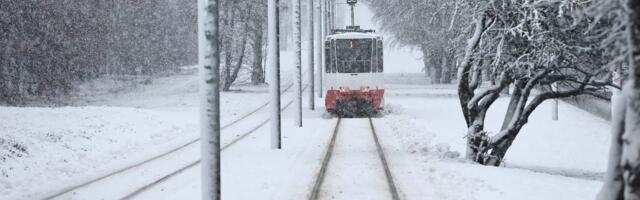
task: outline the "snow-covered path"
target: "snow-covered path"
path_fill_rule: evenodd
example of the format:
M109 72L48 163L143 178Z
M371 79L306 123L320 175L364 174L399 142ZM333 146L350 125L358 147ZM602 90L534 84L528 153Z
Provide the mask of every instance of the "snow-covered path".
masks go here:
M326 175L317 178L321 181L317 186L314 186L314 192L319 192L313 195L312 199L397 199L398 196L397 189L392 177L388 177L386 173L391 171L388 167L384 153L384 149L379 149L376 143L377 135L371 134L374 130L368 119L342 119L339 126L334 134L336 138L331 154L327 154L329 160L326 164Z

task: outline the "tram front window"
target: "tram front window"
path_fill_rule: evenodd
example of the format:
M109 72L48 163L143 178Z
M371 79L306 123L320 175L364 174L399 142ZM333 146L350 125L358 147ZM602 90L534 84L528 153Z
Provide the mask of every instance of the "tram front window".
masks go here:
M337 39L336 42L336 51L337 65L338 73L367 73L371 72L371 62L372 50L373 39Z

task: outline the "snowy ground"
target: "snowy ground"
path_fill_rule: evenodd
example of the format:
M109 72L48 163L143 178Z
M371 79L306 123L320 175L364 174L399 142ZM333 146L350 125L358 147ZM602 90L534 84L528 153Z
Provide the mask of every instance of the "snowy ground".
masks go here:
M438 95L430 97L406 95L389 96L387 107L390 113L374 121L388 155L394 176L403 197L407 199L585 199L593 197L600 184L597 180L605 167L608 123L566 104L561 104L561 121L556 123L550 120L548 109L544 107L537 111L508 155L506 168L487 167L466 163L458 159L446 158L453 152L462 153L464 126L458 110L455 98ZM284 151L269 151L268 128L263 127L250 137L223 153L223 197L227 199L302 199L308 195L336 119L322 119L323 111L305 113L305 128L293 128L290 111L284 114ZM137 199L198 199L200 185L199 168L192 168L138 196ZM353 134L346 138L338 138L346 145L336 150L347 154L361 152L363 143L358 142L358 127L346 128ZM409 91L420 93L443 93L445 86L430 87L411 85L396 85L390 91L400 94ZM352 179L342 177L353 185L337 187L346 191L353 187L362 189L360 197L384 193L359 183L364 178ZM500 116L499 109L506 106L506 101L502 99L496 103L496 114L489 115L489 121ZM367 162L367 157L350 159L353 166ZM361 169L379 170L374 164ZM341 199L339 194L333 199ZM350 169L347 164L343 169ZM341 160L337 155L336 162ZM489 128L497 126L489 124Z
M409 152L420 175L407 177L421 177L433 190L438 199L592 199L601 184L599 180L604 172L608 149L609 137L609 124L599 118L565 103L560 104L560 121L551 121L551 108L549 104L543 104L532 116L530 122L523 130L506 157L506 166L501 168L487 167L466 163L460 159L450 159L451 151L463 155L465 127L457 99L439 95L430 97L407 95L398 95L387 98L392 113L385 116L384 121L395 139L400 141L402 148ZM509 100L501 98L490 112L487 119L489 131L498 129ZM433 90L428 87L424 87L424 91ZM418 195L411 199L421 199Z
M63 188L81 183L136 163L187 143L199 136L199 112L198 76L196 71L188 69L176 75L146 78L141 80L144 84L132 87L134 81L129 80L123 81L98 80L81 85L75 97L69 99L70 106L53 108L32 108L0 107L0 177L0 199L31 199L44 197ZM242 85L234 87L232 92L223 93L221 102L222 124L228 124L267 103L267 86ZM291 59L284 59L282 89L286 88L292 84ZM282 101L290 101L291 88ZM286 56L292 52L282 52ZM36 182L39 187L33 187Z
M532 118L508 154L506 167L498 168L480 166L449 158L452 152L462 153L464 149L464 124L452 86L442 85L430 86L407 84L400 81L388 85L387 108L389 113L375 122L401 194L407 199L539 199L585 199L593 197L600 184L598 180L604 171L608 142L608 122L567 104L560 103L560 121L551 121L549 104L542 105ZM186 92L182 95L167 96L164 92L173 90L175 85L158 81L148 86L157 89L133 90L131 94L147 93L132 103L116 98L102 106L90 106L55 108L3 108L0 114L3 136L27 146L28 154L3 161L2 169L7 174L0 179L2 199L31 199L41 197L62 188L114 170L164 151L197 137L197 101L188 96L194 92ZM294 128L290 110L284 112L284 151L269 151L268 128L260 128L253 135L223 152L223 196L228 199L303 199L308 194L336 119L323 119L322 100L318 99L318 111L305 113L305 128ZM138 199L197 199L199 192L199 167L191 168L137 196ZM262 101L255 101L266 93L255 87L255 92L239 92L225 94L224 123L260 105ZM499 99L488 117L488 130L496 130L507 104L507 99ZM198 157L197 149L175 160L167 169L185 165ZM124 194L133 188L118 187L106 185L103 198L109 199L109 195ZM357 137L343 140L348 146L343 152L357 151ZM196 77L179 75L160 79L189 82ZM267 116L258 114L255 118L244 122L248 128ZM362 194L374 194L378 192L365 187ZM140 175L132 175L132 179L146 180ZM79 194L70 199L87 199ZM189 84L185 83L184 91L189 91ZM363 186L356 181L351 185Z
M599 118L565 103L560 103L560 121L551 121L549 103L544 104L535 112L507 155L505 167L486 167L464 162L454 155L463 153L465 128L453 85L426 86L418 74L394 74L388 76L386 107L388 113L384 117L373 119L382 144L386 151L397 186L404 199L488 200L503 199L560 199L577 200L592 199L597 191L604 171L609 140L609 123ZM133 88L123 87L114 92L112 87L103 88L78 96L71 107L51 108L24 108L0 107L0 147L0 199L38 199L56 191L132 164L190 141L198 136L198 120L197 75L190 73L151 79L144 85ZM336 120L326 118L323 110L322 99L317 99L317 111L305 111L304 128L293 127L292 110L286 110L283 115L284 149L280 151L270 151L268 127L258 128L255 133L225 150L222 155L223 187L223 199L304 199L309 193ZM136 196L137 199L200 199L200 170L197 166L188 169ZM237 91L223 94L223 125L266 103L266 87L242 86ZM65 199L117 199L130 192L134 184L147 181L148 177L162 174L144 172L127 176L130 186L121 182L103 182L98 192L87 191L63 197ZM198 149L194 147L153 167L171 171L198 159ZM395 63L408 63L409 71L417 72L420 65L419 56L407 49L402 49L389 56L387 70ZM364 141L359 141L359 126L347 128L353 133L340 138L342 155L350 156L360 151ZM497 130L507 106L507 99L500 98L488 114L487 130ZM254 116L222 134L224 142L264 120L267 114L259 112ZM347 190L358 188L361 195L387 194L372 187L364 187L364 178L355 180L344 177L351 184L335 183L336 188ZM377 170L375 163L356 156L353 160L353 165L368 163L363 173ZM371 14L366 10L358 14L359 19L369 19ZM366 196L356 196L348 199L362 199ZM341 166L350 170L359 169L348 166ZM94 86L103 85L97 81Z

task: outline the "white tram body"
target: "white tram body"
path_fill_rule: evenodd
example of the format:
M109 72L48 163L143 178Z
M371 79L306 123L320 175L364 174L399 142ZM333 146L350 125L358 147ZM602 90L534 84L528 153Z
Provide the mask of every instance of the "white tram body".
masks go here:
M348 113L367 111L372 111L376 112L383 109L384 89L383 41L381 36L370 32L346 32L327 36L325 39L325 61L324 78L327 90L327 95L325 101L325 106L330 113L344 114L346 109Z

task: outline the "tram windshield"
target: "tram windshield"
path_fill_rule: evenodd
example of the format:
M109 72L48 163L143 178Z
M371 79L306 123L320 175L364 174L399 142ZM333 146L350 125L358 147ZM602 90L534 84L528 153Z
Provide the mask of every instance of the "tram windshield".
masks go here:
M367 73L371 72L371 66L373 46L373 39L337 39L336 42L336 49L337 67L338 73Z

